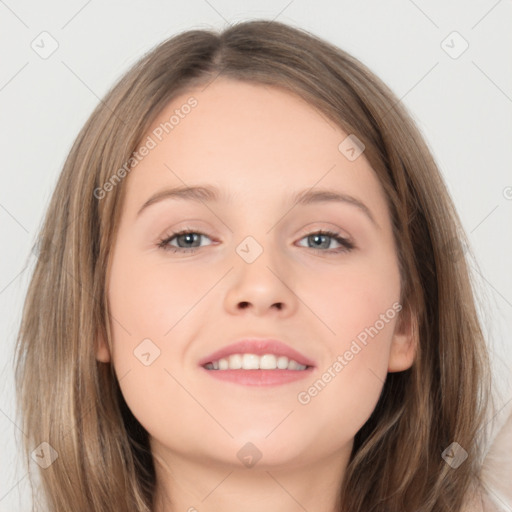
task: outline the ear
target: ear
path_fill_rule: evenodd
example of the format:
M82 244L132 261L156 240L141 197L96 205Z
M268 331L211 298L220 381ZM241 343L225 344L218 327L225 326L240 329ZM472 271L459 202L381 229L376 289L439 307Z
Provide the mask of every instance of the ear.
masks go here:
M100 362L107 363L111 361L111 356L109 348L105 340L103 333L99 332L96 341L96 359Z
M400 313L395 327L395 331L393 335L388 364L388 372L392 373L406 370L411 367L415 359L419 342L419 338L416 315L408 308L404 308Z

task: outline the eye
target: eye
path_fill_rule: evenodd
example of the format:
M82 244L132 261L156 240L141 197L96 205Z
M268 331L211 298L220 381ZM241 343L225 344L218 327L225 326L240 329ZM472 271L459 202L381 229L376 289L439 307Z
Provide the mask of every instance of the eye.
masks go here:
M305 236L301 240L308 239L308 247L314 250L326 253L337 253L348 252L356 247L354 243L348 239L344 237L339 233L332 231L322 231L315 232ZM334 241L340 245L340 247L332 249L328 249L332 241ZM309 245L310 241L312 245Z
M321 230L305 236L301 240L307 239L308 243L307 247L316 251L323 253L338 253L347 252L355 248L355 245L348 239L333 231L323 231ZM208 236L203 233L189 229L171 233L158 241L157 247L166 251L188 253L192 253L202 246L200 242L203 237L212 240ZM328 249L333 241L340 247ZM173 245L174 241L178 245Z
M171 234L159 240L158 245L157 243L158 248L168 251L177 252L194 252L202 245L196 243L203 237L209 238L208 236L200 232L192 230L183 230ZM170 244L176 239L178 246Z

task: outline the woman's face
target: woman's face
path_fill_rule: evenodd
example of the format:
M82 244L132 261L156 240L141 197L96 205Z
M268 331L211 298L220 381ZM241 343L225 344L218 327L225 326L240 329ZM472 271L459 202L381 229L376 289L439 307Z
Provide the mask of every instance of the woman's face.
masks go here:
M97 359L113 363L127 405L150 434L153 451L169 462L186 459L204 463L266 468L305 465L328 460L347 461L355 434L372 414L388 373L411 367L415 346L409 333L396 330L399 313L400 278L389 213L380 183L354 140L298 97L276 88L218 78L209 87L181 95L168 105L143 139L136 165L126 178L126 194L111 262L108 290L114 344L110 353L101 339ZM257 352L257 344L233 349L232 368L244 362L251 369L205 369L210 354L243 339L279 340L285 347L259 345L264 358L236 354ZM250 365L288 365L282 357L290 349L299 353L309 365L307 369L256 369ZM171 195L170 190L188 187L190 192ZM173 236L184 229L192 234Z

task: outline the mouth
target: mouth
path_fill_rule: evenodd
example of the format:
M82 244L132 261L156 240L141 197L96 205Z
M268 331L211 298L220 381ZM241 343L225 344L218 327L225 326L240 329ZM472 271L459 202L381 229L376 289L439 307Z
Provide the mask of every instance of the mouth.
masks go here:
M267 386L283 384L308 377L316 366L314 362L293 348L277 340L250 339L239 341L220 349L199 361L200 365L208 375L216 379L243 385L256 386Z
M208 370L216 370L220 371L233 370L279 370L302 371L312 367L311 366L298 363L298 362L285 356L278 356L274 354L266 354L260 355L249 353L238 353L204 364L203 367Z

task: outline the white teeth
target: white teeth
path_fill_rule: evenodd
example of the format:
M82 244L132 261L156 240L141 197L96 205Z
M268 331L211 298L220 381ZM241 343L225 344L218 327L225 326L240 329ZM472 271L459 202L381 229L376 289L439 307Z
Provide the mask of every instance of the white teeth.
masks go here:
M260 357L259 365L260 369L272 370L277 368L277 361L276 356L275 356L271 354L267 354Z
M282 369L287 369L288 365L288 358L285 356L281 356L277 358L277 368Z
M259 360L260 360L259 356L252 354L243 354L242 359L242 369L248 370L251 369L259 369Z
M242 368L242 356L239 354L234 354L229 356L229 368L232 369L238 369Z
M285 369L292 370L305 370L307 366L297 363L295 360L289 359L285 356L277 356L273 354L265 354L261 356L245 353L247 354L233 354L226 358L222 358L218 361L214 361L205 365L205 369L222 370L233 370L237 369L252 370L262 369L263 370Z
M291 370L299 370L301 366L294 360L290 360L289 364L288 365L288 369Z

